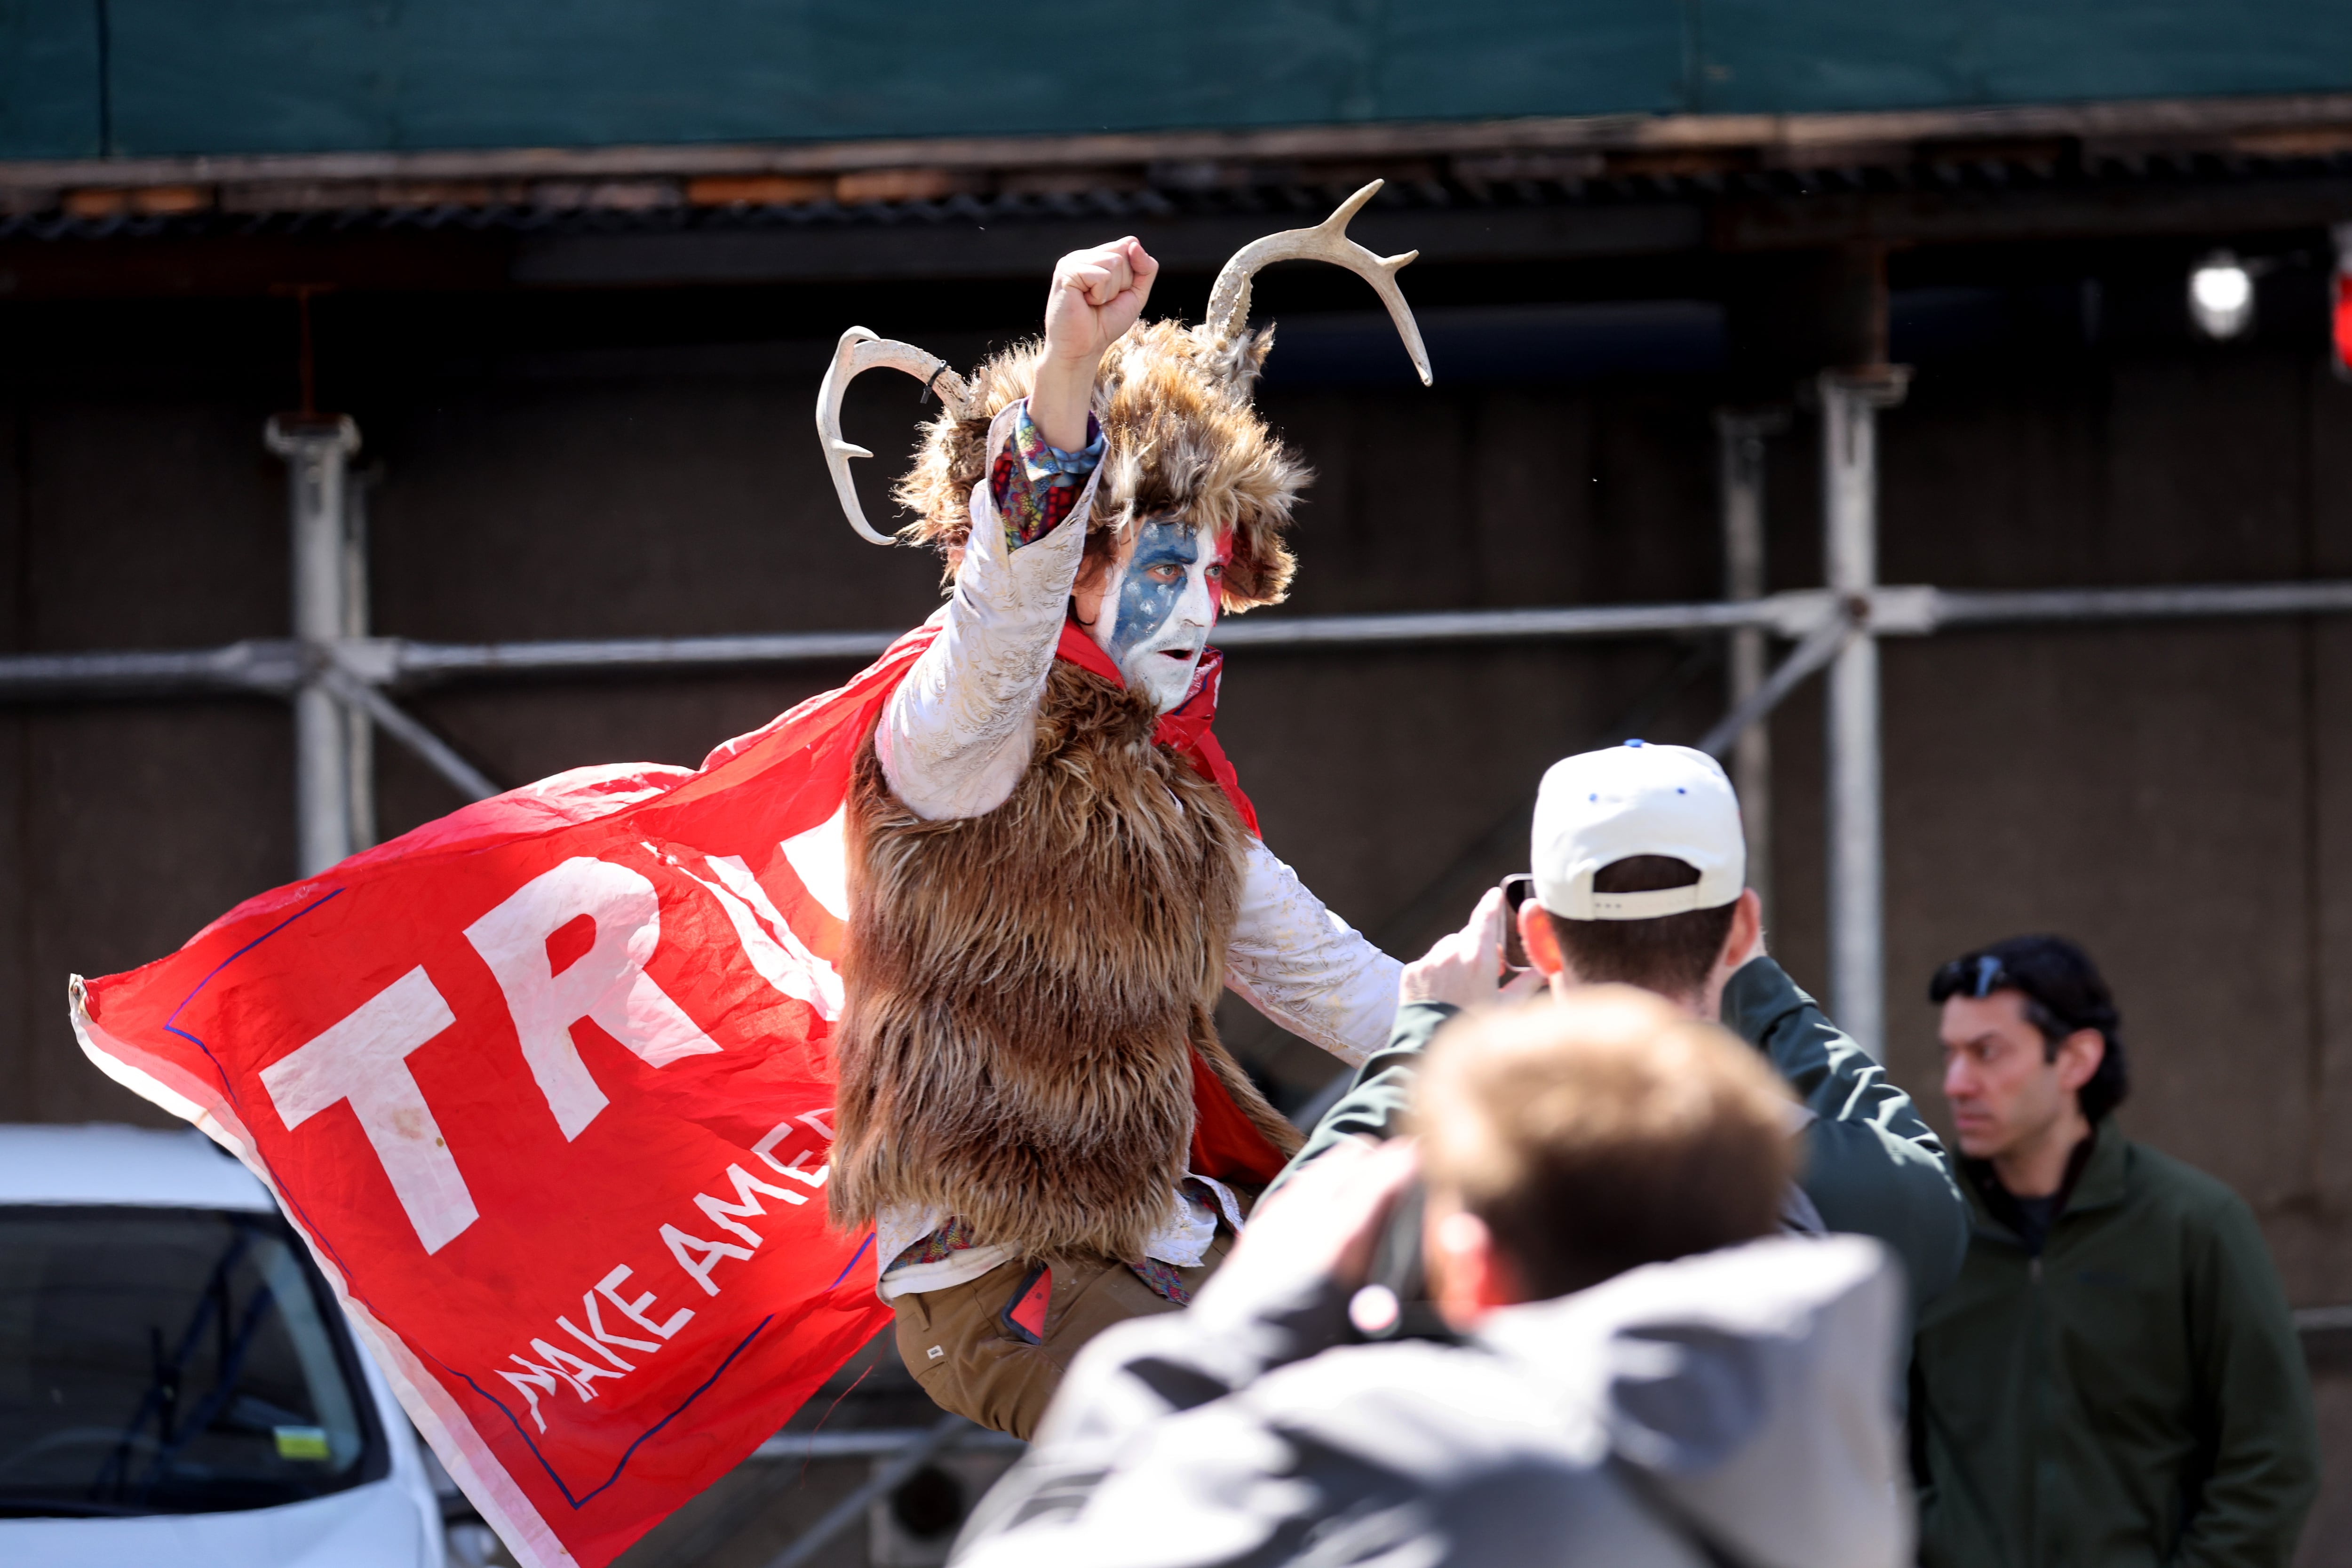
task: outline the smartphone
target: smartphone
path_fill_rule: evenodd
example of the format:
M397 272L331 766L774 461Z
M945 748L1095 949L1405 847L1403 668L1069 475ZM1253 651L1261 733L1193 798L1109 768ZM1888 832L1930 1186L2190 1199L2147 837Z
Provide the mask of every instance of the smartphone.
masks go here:
M1366 1283L1350 1304L1349 1318L1360 1337L1371 1342L1404 1338L1459 1342L1431 1300L1423 1253L1423 1228L1426 1192L1418 1177L1402 1192L1378 1240Z
M1507 970L1518 970L1528 968L1530 962L1518 928L1517 918L1520 908L1534 894L1532 873L1519 873L1505 878L1500 886L1504 894L1508 917L1503 945L1504 961Z

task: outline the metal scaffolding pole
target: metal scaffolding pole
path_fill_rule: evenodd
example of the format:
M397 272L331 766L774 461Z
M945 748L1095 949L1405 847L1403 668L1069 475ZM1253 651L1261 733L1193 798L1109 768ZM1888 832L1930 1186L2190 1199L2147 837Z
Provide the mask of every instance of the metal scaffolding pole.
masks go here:
M1725 598L1732 603L1762 600L1767 589L1765 535L1765 468L1767 437L1785 426L1787 416L1779 410L1757 411L1717 410L1719 504L1725 563ZM1734 744L1731 775L1740 808L1746 845L1748 885L1758 891L1769 918L1774 907L1771 888L1770 742L1769 726L1760 717L1739 731ZM1739 711L1766 683L1768 650L1765 628L1748 626L1729 636L1728 682L1732 710Z
M1947 591L1926 585L1881 585L1862 595L1791 589L1750 601L1282 617L1221 626L1213 640L1219 647L1276 651L1467 646L1718 633L1753 626L1799 645L1826 626L1858 618L1880 636L1918 636L2011 626L2094 625L2174 620L2231 620L2352 614L2352 580L2049 590ZM350 639L336 649L334 662L354 680L382 689L410 689L450 681L760 669L864 661L886 649L902 633L876 631L444 645L383 637ZM0 703L127 698L288 695L302 682L303 649L289 639L251 639L211 649L0 655ZM1727 752L1746 726L1726 729Z
M367 500L374 476L363 471L347 476L342 539L342 638L363 639L369 636L370 610L368 563ZM343 711L351 843L353 852L373 847L376 839L374 782L374 726L366 711L346 700Z
M1827 372L1819 378L1826 586L1853 605L1863 634L1848 639L1829 664L1825 708L1828 947L1832 1016L1867 1053L1882 1060L1885 1053L1885 886L1878 646L1868 615L1876 582L1876 411L1901 402L1908 374L1892 368L1874 374Z
M348 553L347 461L359 446L359 432L348 417L276 416L265 431L267 447L289 461L293 630L302 654L299 681L293 693L299 875L309 876L323 870L353 853L352 749L344 709L325 680L335 647L347 633Z
M973 1424L958 1415L944 1415L915 1442L898 1448L897 1457L877 1468L869 1481L847 1496L769 1563L768 1568L797 1568L813 1558L835 1537L856 1522L875 1502L897 1489L940 1451L974 1429Z
M1883 909L1874 637L1996 628L2352 615L2352 580L2118 588L1947 591L1926 585L1875 585L1873 556L1874 411L1898 394L1883 383L1824 392L1824 457L1832 458L1827 514L1836 588L1785 591L1760 598L1699 603L1277 617L1221 626L1220 646L1267 651L1464 646L1759 631L1795 646L1697 744L1736 763L1736 745L1780 700L1825 666L1836 666L1830 706L1832 996L1843 1022L1874 1049L1883 1030ZM0 703L142 698L293 697L298 710L298 826L305 874L322 869L372 837L355 795L366 758L343 727L360 711L471 800L499 787L425 724L394 703L389 693L449 681L607 676L835 664L873 658L899 634L883 631L444 645L362 635L321 637L316 576L296 573L298 639L252 639L212 649L0 655ZM333 624L365 631L352 616L362 534L327 529L358 433L344 423L285 431L273 422L270 446L291 458L296 545L320 541L337 582Z

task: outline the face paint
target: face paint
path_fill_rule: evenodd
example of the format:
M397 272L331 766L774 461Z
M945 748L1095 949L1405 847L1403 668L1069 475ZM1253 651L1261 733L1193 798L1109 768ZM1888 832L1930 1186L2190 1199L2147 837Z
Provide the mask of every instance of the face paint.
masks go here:
M1119 556L1092 632L1096 641L1115 660L1129 688L1149 694L1162 713L1182 701L1218 613L1223 575L1232 549L1230 531L1208 542L1181 518L1143 521Z

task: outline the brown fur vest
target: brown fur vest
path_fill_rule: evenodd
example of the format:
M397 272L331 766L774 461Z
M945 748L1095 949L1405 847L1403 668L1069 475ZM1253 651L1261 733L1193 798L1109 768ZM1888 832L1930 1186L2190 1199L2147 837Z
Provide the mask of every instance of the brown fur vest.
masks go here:
M891 795L869 739L852 778L847 816L852 913L843 970L847 1001L835 1037L839 1089L829 1192L835 1223L863 1227L882 1206L939 1207L969 1222L980 1242L1017 1244L1034 1257L1089 1253L1138 1260L1186 1167L1194 1122L1192 1057L1196 1052L1254 1125L1286 1155L1299 1141L1218 1043L1212 1020L1241 889L1248 831L1222 791L1151 739L1156 715L1148 700L1061 659L1050 675L1032 765L1004 804L980 818L925 822Z

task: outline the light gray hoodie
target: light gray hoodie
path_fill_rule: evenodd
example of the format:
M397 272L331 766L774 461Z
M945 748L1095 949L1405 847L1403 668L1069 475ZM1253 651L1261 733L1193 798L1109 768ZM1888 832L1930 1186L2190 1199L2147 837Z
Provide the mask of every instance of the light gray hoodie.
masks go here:
M1912 1521L1895 1394L1906 1315L1899 1270L1875 1241L1843 1237L1769 1239L1633 1270L1574 1295L1494 1312L1466 1342L1346 1343L1345 1293L1324 1277L1221 1272L1189 1311L1123 1323L1081 1352L1026 1458L980 1504L952 1559L966 1568L1203 1568L1209 1564L1379 1564L1382 1568L1577 1563L1624 1568L1893 1568L1910 1561Z

